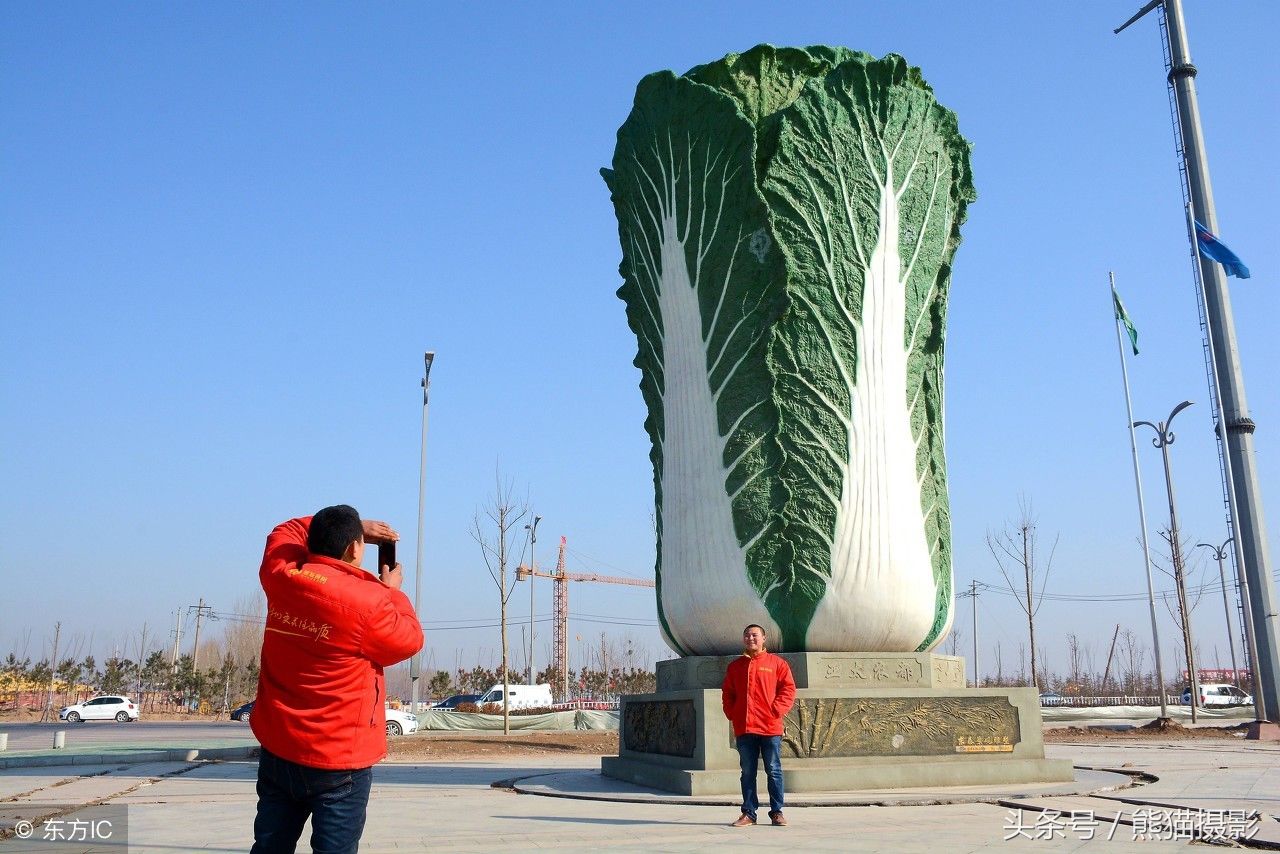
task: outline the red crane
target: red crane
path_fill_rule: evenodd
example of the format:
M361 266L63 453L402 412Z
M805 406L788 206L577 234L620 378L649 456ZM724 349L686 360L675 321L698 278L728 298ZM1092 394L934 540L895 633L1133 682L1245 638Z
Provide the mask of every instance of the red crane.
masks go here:
M568 700L568 655L567 651L568 591L568 581L619 584L640 587L655 588L655 581L626 577L610 576L593 573L568 573L565 567L566 537L562 536L560 540L559 553L555 572L548 573L519 564L516 570L516 580L527 580L530 576L553 579L555 583L554 587L553 634L554 657L561 679L561 700Z

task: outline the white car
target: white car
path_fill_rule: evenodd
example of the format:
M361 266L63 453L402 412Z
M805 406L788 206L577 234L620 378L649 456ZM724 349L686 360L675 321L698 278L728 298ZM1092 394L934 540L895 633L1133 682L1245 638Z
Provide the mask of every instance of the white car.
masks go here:
M1248 695L1239 688L1233 685L1222 683L1200 683L1199 687L1200 691L1199 705L1203 707L1253 705L1254 700L1252 695ZM1185 705L1190 705L1191 699L1191 690L1189 686L1184 691L1181 702Z
M59 719L74 723L92 720L114 720L121 723L139 720L139 711L135 703L127 697L119 695L106 695L93 698L84 702L62 708L59 712Z
M386 731L388 736L396 736L416 732L418 728L417 716L401 710L385 707Z

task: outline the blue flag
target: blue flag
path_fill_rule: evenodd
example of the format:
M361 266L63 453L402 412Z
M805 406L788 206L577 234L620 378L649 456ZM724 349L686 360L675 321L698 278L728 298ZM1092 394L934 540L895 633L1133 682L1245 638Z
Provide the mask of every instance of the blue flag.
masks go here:
M1241 259L1204 226L1199 221L1195 221L1195 227L1196 237L1200 252L1205 256L1223 265L1227 275L1245 279L1250 278L1250 272Z

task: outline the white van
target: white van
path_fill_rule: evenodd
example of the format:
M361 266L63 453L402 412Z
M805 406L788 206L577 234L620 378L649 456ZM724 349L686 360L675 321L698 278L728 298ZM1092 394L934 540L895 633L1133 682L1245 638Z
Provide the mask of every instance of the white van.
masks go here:
M551 687L549 684L526 685L518 684L507 684L505 688L509 692L508 703L510 709L517 709L550 707L553 702ZM482 706L493 703L501 706L504 700L504 686L500 684L496 684L477 700L477 705Z

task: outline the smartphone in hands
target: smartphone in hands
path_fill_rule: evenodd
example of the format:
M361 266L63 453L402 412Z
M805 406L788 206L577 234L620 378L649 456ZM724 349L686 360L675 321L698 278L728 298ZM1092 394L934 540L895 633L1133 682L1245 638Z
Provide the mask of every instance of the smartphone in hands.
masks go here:
M395 568L396 564L396 544L393 540L389 542L383 542L378 544L378 574L381 575L383 567L386 567L388 571Z

